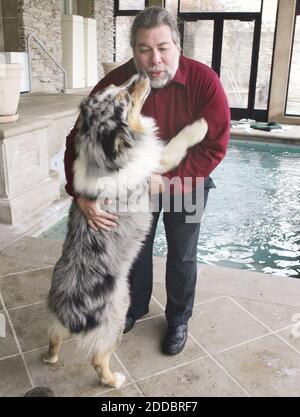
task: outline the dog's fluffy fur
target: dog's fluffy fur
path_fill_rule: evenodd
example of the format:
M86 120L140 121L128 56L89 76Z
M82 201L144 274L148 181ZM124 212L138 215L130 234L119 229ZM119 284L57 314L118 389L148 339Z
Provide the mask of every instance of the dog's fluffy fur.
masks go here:
M70 333L77 336L80 343L92 356L92 364L99 375L101 382L114 387L119 387L125 379L123 375L110 372L109 359L122 333L129 304L129 293L127 281L128 272L140 249L151 223L151 213L149 209L137 212L123 211L118 213L118 226L109 232L103 230L95 231L88 225L85 217L75 202L72 202L69 215L68 232L63 248L62 255L55 266L48 301L49 308L53 314L54 324L51 329L48 353L44 355L43 360L48 363L57 363L59 349L64 336ZM112 86L84 100L81 105L80 121L76 138L76 148L77 156L74 166L74 188L81 196L91 199L118 199L124 203L132 193L137 193L139 198L148 198L148 182L151 174L157 172L165 172L176 166L186 154L188 148L203 139L207 131L207 125L203 119L185 128L165 146L156 138L156 127L153 119L141 116L141 108L150 90L149 78L141 74L133 76L127 83L119 87ZM117 190L105 179L114 180Z

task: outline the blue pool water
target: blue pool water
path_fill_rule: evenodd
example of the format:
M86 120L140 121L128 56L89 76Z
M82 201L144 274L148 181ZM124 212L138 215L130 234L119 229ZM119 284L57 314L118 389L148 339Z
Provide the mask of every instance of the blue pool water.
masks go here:
M197 258L200 263L255 271L300 278L300 149L295 147L287 147L263 144L232 141L226 157L213 173L212 177L217 187L211 190L202 223L198 246ZM167 248L162 219L160 218L155 240L154 255L159 256L166 256ZM42 237L53 239L64 239L66 232L66 220L65 218L42 235Z

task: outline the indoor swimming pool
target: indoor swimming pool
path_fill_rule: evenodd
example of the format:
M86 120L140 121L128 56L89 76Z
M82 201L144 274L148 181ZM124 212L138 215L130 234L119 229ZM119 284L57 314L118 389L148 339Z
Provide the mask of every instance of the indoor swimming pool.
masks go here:
M226 157L211 175L217 188L211 190L202 222L198 246L197 258L198 262L212 265L228 267L300 278L300 148L282 145L264 144L253 142L246 143L234 140L230 144ZM162 218L160 218L156 235L154 250L154 256L166 256L167 249ZM53 239L64 239L66 232L66 218L44 232L42 237Z

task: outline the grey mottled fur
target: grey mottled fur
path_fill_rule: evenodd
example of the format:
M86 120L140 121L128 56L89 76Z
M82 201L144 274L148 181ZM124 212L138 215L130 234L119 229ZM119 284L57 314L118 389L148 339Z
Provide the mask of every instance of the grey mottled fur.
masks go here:
M105 370L106 361L105 356L99 359L99 352L110 354L120 337L129 304L129 293L127 279L129 270L149 229L152 216L147 204L147 209L138 212L124 211L117 212L118 218L117 227L109 231L100 230L96 231L90 228L84 215L74 201L69 212L68 234L63 246L62 255L55 266L48 301L49 307L54 317L54 325L51 331L48 355L44 357L44 362L53 363L57 361L59 348L62 338L67 331L78 335L79 344L95 355L95 369L100 362ZM79 194L92 199L99 197L126 202L132 193L148 202L148 181L151 173L168 171L179 163L186 154L188 148L201 141L207 132L207 126L204 120L197 121L184 129L164 147L156 136L156 128L154 120L140 115L141 107L150 90L150 81L143 75L135 75L125 84L119 87L112 86L84 100L81 106L80 122L76 139L76 148L77 156L74 166L74 188ZM104 382L116 387L121 379L112 382L110 371L104 371ZM115 190L103 178L111 179L118 185Z
M67 236L63 246L62 255L55 266L48 301L49 307L64 328L72 332L80 335L82 343L90 351L96 352L108 349L116 343L122 331L129 303L129 295L127 276L130 268L150 227L151 215L150 211L136 212L118 212L118 226L110 231L95 231L87 224L87 220L77 204L73 202L70 209ZM139 190L139 195L148 198L148 180L155 167L159 167L159 163L162 147L155 135L156 128L152 120L147 118L143 120L145 130L144 134L131 131L127 122L128 116L126 109L127 99L120 102L117 95L121 88L114 88L109 95L107 90L84 101L81 107L81 122L76 140L77 158L75 166L75 186L82 187L79 192L89 198L97 198L99 190L94 186L96 178L113 176L116 172L126 174L127 167L134 167L140 163L141 169L134 178L129 178L128 182L121 181L117 190L119 199L125 201L133 190ZM113 144L120 135L126 142L116 154ZM138 89L140 77L134 76L129 83L132 93L135 80ZM103 188L99 196L104 198L110 195L111 190ZM148 87L140 96L141 105L149 89ZM148 154L144 162L140 160L140 152ZM55 332L61 327L56 323ZM110 134L113 126L114 133ZM128 85L122 88L128 89Z

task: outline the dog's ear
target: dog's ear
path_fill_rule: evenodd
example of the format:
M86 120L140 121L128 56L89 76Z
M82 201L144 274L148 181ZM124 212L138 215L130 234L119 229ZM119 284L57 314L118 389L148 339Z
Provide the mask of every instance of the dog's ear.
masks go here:
M129 129L126 123L124 123L119 129L116 135L114 146L115 150L119 154L123 151L133 146L134 138L133 138Z
M84 134L88 132L90 128L91 124L91 117L93 113L92 113L89 105L88 104L88 99L84 99L80 104L80 115L81 129Z
M112 160L116 158L117 154L115 147L115 142L117 134L118 129L117 128L113 129L109 129L102 126L99 126L98 130L97 131L97 142L102 144L102 147L105 154L110 160Z
M102 130L102 132L97 131L97 136L98 136L97 140L101 140L102 146L105 153L111 160L116 158L122 154L128 148L132 147L134 140L126 124L119 124L114 130Z
M128 147L128 145L127 143L121 135L118 135L115 140L114 144L114 148L117 154L120 154L124 149Z

